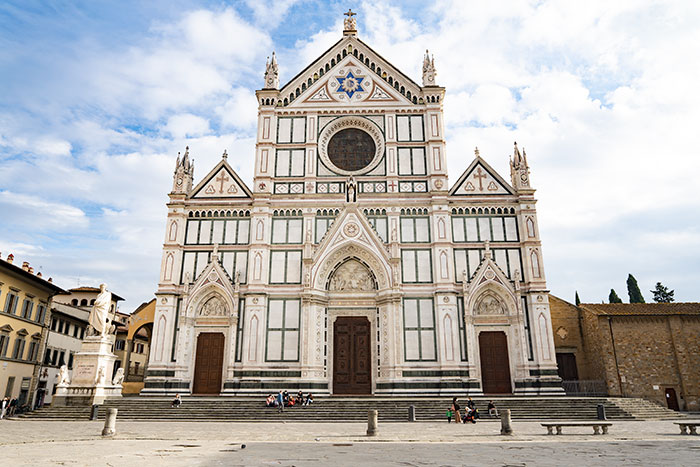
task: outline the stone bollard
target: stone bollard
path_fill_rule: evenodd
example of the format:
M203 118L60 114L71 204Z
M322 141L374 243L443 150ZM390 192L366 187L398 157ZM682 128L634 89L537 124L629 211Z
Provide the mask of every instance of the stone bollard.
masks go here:
M377 432L378 418L378 410L368 410L368 419L367 436L376 436Z
M502 409L501 412L501 435L512 435L513 432L511 424L511 413L510 409Z
M415 407L414 405L410 405L408 408L408 421L411 422L415 422L416 420Z
M107 408L106 411L105 422L104 427L102 431L102 436L113 436L116 432L115 428L116 424L117 410L116 408Z

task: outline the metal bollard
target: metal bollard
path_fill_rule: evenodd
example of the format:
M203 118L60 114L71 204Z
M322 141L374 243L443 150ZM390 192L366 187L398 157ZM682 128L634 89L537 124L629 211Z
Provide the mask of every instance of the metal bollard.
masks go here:
M598 404L597 407L597 419L600 420L606 420L606 417L605 408L603 404Z
M511 422L511 413L510 409L503 409L501 412L501 435L512 435L513 432Z
M378 410L368 410L368 419L367 436L376 436L377 432L378 418Z
M91 406L90 420L97 420L98 416L98 413L99 405L95 404Z
M414 405L410 405L408 408L408 421L411 422L415 422L416 420L415 407Z
M102 436L112 436L116 433L115 426L116 426L117 410L116 408L108 408L106 411L105 422L104 427L102 431Z

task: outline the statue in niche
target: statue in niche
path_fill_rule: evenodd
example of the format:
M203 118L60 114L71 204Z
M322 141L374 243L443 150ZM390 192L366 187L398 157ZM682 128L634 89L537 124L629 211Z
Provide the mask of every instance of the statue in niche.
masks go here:
M480 300L476 307L476 315L504 315L506 310L504 305L498 298L491 294L487 294Z
M340 266L334 273L329 283L328 291L368 291L376 289L374 279L366 267L356 260L351 260Z
M211 298L201 307L199 312L199 316L226 316L226 308L220 298L215 296Z

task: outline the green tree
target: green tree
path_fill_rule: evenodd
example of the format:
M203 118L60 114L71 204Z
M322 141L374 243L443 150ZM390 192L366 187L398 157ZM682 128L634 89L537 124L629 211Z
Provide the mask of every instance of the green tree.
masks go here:
M627 284L629 299L629 303L645 303L644 299L639 288L637 281L630 273L627 279Z
M658 303L669 303L674 301L674 290L670 290L665 286L664 286L659 282L657 282L654 290L650 290L654 294L653 300Z
M577 290L575 293L575 305L578 306L579 306L581 302Z
M611 289L609 296L609 303L623 303L622 301L617 294L614 289Z

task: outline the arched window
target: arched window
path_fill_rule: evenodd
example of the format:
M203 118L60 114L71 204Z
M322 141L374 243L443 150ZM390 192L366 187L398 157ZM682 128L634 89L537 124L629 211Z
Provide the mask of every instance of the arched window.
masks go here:
M88 306L88 300L86 299L82 299L80 303L80 306Z
M79 303L77 299L73 299L71 302L72 305L74 306L78 306L78 302Z

